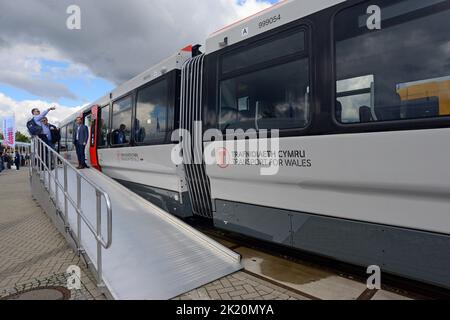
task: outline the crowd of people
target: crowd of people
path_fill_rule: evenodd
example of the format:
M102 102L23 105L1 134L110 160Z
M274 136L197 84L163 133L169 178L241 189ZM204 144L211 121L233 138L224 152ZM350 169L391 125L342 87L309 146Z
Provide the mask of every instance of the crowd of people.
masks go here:
M16 170L20 170L21 167L29 166L30 164L30 154L26 154L20 153L17 151L14 153L10 153L6 152L4 148L0 146L0 172L4 171L5 170L11 170L14 165L16 169Z

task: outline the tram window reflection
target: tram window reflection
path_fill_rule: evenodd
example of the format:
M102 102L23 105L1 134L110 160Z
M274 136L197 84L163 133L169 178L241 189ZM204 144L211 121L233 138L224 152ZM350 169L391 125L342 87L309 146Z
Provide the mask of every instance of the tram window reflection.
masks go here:
M360 22L368 18L367 12L368 2L347 9L339 13L335 18L336 60L336 99L342 106L342 115L337 120L345 124L430 118L450 115L450 34L444 25L449 26L450 10L433 10L432 6L437 6L445 1L437 0L428 2L413 0L379 1L383 16L380 30L369 30L366 24ZM358 79L360 86L347 89L342 88L356 83ZM346 91L354 91L353 94L345 94ZM367 78L371 75L372 79Z
M221 130L232 129L293 129L306 127L309 121L309 73L308 58L300 60L246 74L222 81L220 87L220 126Z
M113 128L112 137L112 145L124 145L130 143L131 133L131 127L132 105L132 96L129 96L113 103L113 111L112 130Z
M75 123L76 122L72 122L67 125L67 151L75 151L74 144L73 144L75 140L74 134L75 130L74 131Z
M361 108L365 106L369 107L372 118L374 118L375 111L374 110L374 75L366 75L349 79L344 79L337 82L337 100L340 104L340 114L338 120L343 123L356 123L361 122L360 115L361 110L366 110Z
M153 144L162 143L166 140L166 136L172 128L173 118L169 120L168 95L168 83L165 79L139 90L136 107L135 132L135 138L137 143L144 144Z
M61 138L60 143L60 151L62 152L66 152L67 150L67 140L68 142L67 135L67 126L65 126L60 129Z
M100 118L101 120L99 125L100 131L100 138L98 141L98 145L99 147L103 147L108 145L109 129L109 120L110 110L109 105L102 108L101 109Z

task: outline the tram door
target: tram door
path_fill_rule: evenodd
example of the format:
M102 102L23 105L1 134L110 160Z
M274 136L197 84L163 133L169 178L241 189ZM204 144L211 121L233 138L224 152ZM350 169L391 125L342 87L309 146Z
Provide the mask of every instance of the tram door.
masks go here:
M100 109L97 105L92 107L90 115L89 136L90 136L89 143L88 142L89 148L89 158L91 166L96 169L100 171L101 169L98 160L97 146L99 127L98 129L98 125L100 118Z
M89 112L85 113L84 116L84 126L85 124L88 128L89 132L89 136L91 136L91 128L92 118L90 110ZM91 163L89 148L89 145L86 145L85 151L86 157L86 163L89 164Z

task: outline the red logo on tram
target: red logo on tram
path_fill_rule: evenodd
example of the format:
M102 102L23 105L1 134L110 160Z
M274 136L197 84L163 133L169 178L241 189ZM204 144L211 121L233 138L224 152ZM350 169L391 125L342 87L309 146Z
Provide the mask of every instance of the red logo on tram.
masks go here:
M228 159L230 159L230 155L229 151L225 148L221 148L216 151L216 161L218 166L223 169L229 167Z

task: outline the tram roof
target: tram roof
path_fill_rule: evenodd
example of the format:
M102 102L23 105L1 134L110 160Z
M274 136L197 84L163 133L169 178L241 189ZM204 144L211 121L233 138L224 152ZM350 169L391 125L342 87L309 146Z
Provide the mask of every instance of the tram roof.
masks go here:
M223 48L240 42L257 35L273 29L280 26L307 16L346 1L344 0L284 0L258 13L223 28L210 35L206 41L206 54L212 53ZM260 27L260 23L275 17L280 17L280 19L276 19L275 22ZM226 45L224 40L227 39Z
M171 71L175 70L180 69L185 61L192 57L192 47L188 46L180 51L176 54L168 58L153 66L142 73L121 85L112 91L112 100L119 98L130 91L143 85Z

